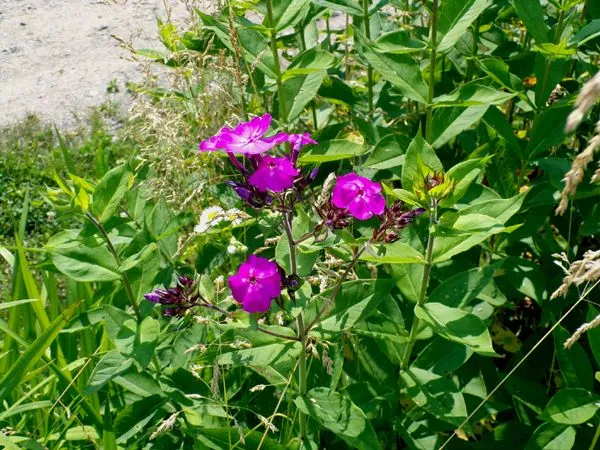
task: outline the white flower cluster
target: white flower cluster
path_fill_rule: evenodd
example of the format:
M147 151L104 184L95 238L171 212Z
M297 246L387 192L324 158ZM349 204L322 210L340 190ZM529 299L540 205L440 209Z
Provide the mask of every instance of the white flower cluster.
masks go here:
M212 206L202 211L199 222L194 228L194 232L199 233L205 232L223 222L227 222L234 226L240 224L245 220L249 218L250 216L241 210L234 208L226 210L218 206Z

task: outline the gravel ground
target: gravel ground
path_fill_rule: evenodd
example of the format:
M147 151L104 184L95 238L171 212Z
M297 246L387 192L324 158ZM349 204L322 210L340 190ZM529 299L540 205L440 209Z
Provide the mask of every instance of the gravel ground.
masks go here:
M186 10L180 0L115 0L111 1L83 0L0 0L0 125L14 123L29 113L35 113L44 120L52 121L62 127L73 127L89 108L111 99L126 107L128 102L125 83L141 79L141 75L136 63L126 59L127 53L111 35L127 38L133 35L132 42L136 48L162 48L157 36L156 16L165 18L165 4L172 10L174 20L186 16ZM117 81L118 93L111 94L106 89L113 80ZM204 3L208 9L210 2L198 1L200 8Z

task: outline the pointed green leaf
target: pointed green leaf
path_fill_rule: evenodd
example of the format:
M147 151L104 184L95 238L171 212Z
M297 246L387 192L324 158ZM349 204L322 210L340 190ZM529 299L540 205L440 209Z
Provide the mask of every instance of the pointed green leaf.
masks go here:
M449 423L455 426L461 425L467 415L466 405L463 396L458 390L456 386L451 379L437 375L433 372L415 367L409 369L401 372L401 377L404 387L408 394L418 407L423 409L431 414L438 419Z
M314 419L322 426L328 429L345 441L353 448L360 450L381 450L381 446L373 429L363 411L346 396L322 387L311 390L305 398L297 396L295 403L301 411Z
M485 356L497 356L492 346L491 338L488 330L484 323L478 317L474 315L456 308L449 307L440 303L427 303L422 306L416 305L415 310L416 316L432 327L437 334L448 340L466 345L475 352Z
M447 0L442 2L439 13L439 17L437 49L442 52L451 49L468 29L472 22L487 8L491 5L491 0Z
M539 418L545 421L550 421L561 424L574 425L585 423L593 417L600 406L600 397L584 389L568 388L559 390L552 398L542 413Z
M419 131L411 143L407 150L404 163L402 169L402 188L407 191L412 192L414 185L422 174L421 165L425 165L435 172L443 172L443 166L432 147L425 141Z
M354 33L361 45L362 51L364 56L374 69L382 75L384 79L398 87L407 98L423 103L427 103L428 88L424 80L418 63L410 56L406 54L398 54L384 53L377 49L374 43L370 41L355 26Z

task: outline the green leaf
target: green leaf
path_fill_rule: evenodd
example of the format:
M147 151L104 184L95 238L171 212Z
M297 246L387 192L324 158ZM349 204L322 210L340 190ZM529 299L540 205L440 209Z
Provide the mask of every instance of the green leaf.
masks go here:
M406 54L398 54L384 53L378 50L374 43L368 40L357 27L354 27L354 32L356 37L362 48L363 55L376 71L381 74L383 78L399 88L406 97L421 103L427 103L428 87L424 80L418 63L410 56Z
M451 341L466 345L475 352L487 356L497 356L492 346L491 338L488 330L482 321L476 316L456 308L449 307L440 303L433 303L429 302L421 306L417 305L415 308L415 315L434 329L434 331L442 337Z
M286 110L285 114L289 122L296 119L303 111L306 106L316 95L326 75L325 71L320 71L311 74L289 78L283 82L283 92L286 99Z
M561 425L548 422L541 425L536 429L533 435L526 445L524 450L568 450L572 449L575 443L576 435L575 427Z
M552 421L559 424L574 425L585 423L593 417L600 406L600 397L584 389L570 388L559 390L552 398L542 413L539 418L545 421Z
M478 267L462 272L456 274L445 280L433 290L428 297L428 301L436 303L440 303L450 307L462 308L479 295L483 290L491 281L497 268L497 264Z
M95 367L88 381L88 385L85 391L86 395L89 395L99 390L107 383L114 378L124 373L132 366L133 362L131 358L123 356L118 350L114 349L104 355Z
M564 128L566 120L572 109L572 105L563 102L553 104L550 108L545 110L536 118L531 131L530 140L526 150L527 159L531 160L550 148L563 142L565 138Z
M365 252L361 255L360 259L365 261L383 264L398 264L421 263L425 262L423 255L406 243L399 241L391 244L381 244L374 247L378 254L373 254L369 252Z
M517 14L526 26L527 30L533 37L538 45L549 41L549 31L544 19L544 11L539 0L529 0L525 1L519 0L512 0L512 3L516 10Z
M139 362L142 368L146 368L151 360L158 342L158 338L160 333L160 326L157 320L147 316L137 327L137 332L132 354L131 354L134 359Z
M569 45L580 46L593 39L600 36L600 19L595 19L586 25L573 36L569 40Z
M276 79L274 68L275 61L269 48L268 41L260 32L247 27L238 27L237 30L239 43L243 49L245 58L251 66L257 68L270 78ZM229 25L224 25L225 33L229 33ZM233 45L229 45L231 51L234 52Z
M439 148L458 135L470 127L483 117L490 105L485 106L457 107L439 109L434 113L432 127L432 147Z
M454 205L457 202L465 195L470 185L475 181L482 171L483 168L491 158L491 157L471 159L461 162L452 167L446 174L446 178L453 180L455 184L449 196L441 201L441 206L446 207Z
M382 299L380 295L373 294L362 300L348 307L343 309L336 307L334 314L323 320L310 331L310 335L325 339L337 337L342 331L346 331L350 329L360 320L366 317L376 309L377 305Z
M600 366L600 328L595 327L588 330L586 334L592 351L592 355L593 355L597 365ZM598 309L591 304L590 303L586 319L588 323L596 318L600 313Z
M226 331L218 338L218 342L237 342L238 346L223 346L218 348L212 347L198 357L198 361L209 363L215 362L223 365L232 364L236 365L267 366L287 365L298 356L301 348L300 343L269 335L249 328L243 324L235 323L222 327ZM296 337L290 328L272 326L264 328L292 337Z
M98 220L102 223L108 221L117 211L121 201L129 189L133 175L125 164L112 169L100 180L95 188L93 196L92 211Z
M438 375L446 375L455 371L465 363L474 353L470 348L462 344L436 337L421 351L411 366L411 368L419 368L427 370Z
M520 78L510 72L510 68L503 60L496 58L485 58L478 61L483 71L493 80L498 83L503 87L513 92L519 92L523 90L522 82Z
M322 426L330 430L352 447L361 450L377 450L382 448L372 427L362 410L358 407L346 396L326 388L314 388L307 394L307 398L297 397L295 403L301 411L314 419Z
M411 141L403 136L392 134L384 137L377 142L373 150L363 165L365 167L380 170L387 170L402 166L405 158L405 154Z
M496 199L483 201L466 207L459 211L461 215L478 214L486 215L495 219L504 224L514 215L519 212L527 193L527 192L522 193L507 199Z
M456 426L461 425L464 420L467 416L467 410L463 396L458 390L456 386L451 379L437 375L433 372L415 367L409 369L401 372L401 379L408 394L418 407L423 409L431 414L438 419L449 423Z
M340 11L346 13L346 14L362 16L363 14L362 8L360 3L355 0L311 0L314 5L326 7L336 11Z
M240 441L241 435L244 435L244 444L239 448L252 448L268 450L283 450L286 448L292 449L288 447L284 447L278 442L263 433L262 430L252 430L229 427L224 428L199 428L197 438L202 444L207 446L206 448L222 450L230 450L234 444Z
M462 214L462 210L460 215L453 212L447 212L442 215L437 228L433 251L433 259L434 263L442 262L479 244L491 236L503 232L511 231L511 229L504 227L503 223L492 217L481 214Z
M559 364L561 377L563 377L568 387L579 388L583 388L589 390L593 390L593 374L592 367L587 354L580 344L576 341L568 350L564 346L564 342L570 337L570 333L562 327L558 326L553 333L557 360Z
M114 422L114 428L117 435L117 443L121 444L127 442L128 439L144 430L146 426L159 411L161 406L167 401L162 396L154 395L128 404L118 412Z
M331 53L319 48L312 48L303 52L296 56L282 75L283 81L302 75L306 75L326 70L334 64L335 58Z
M441 52L451 49L456 44L472 23L483 11L491 5L491 0L446 0L441 3L439 14L439 18L437 48Z
M301 155L298 160L302 164L308 164L329 162L352 158L366 152L366 146L356 142L347 140L331 140L320 143Z
M47 349L56 338L64 325L68 322L78 309L80 303L76 303L67 309L49 324L43 331L27 348L9 368L3 375L0 381L0 403L4 403L8 396L13 393L19 384L24 381L29 372L34 366L44 355Z
M382 53L395 53L397 54L418 52L426 49L426 43L419 40L412 39L407 31L403 30L398 31L394 31L382 34L374 43L375 50L378 50Z
M290 27L293 27L303 20L310 9L310 0L273 0L273 17L276 30L280 31ZM265 22L265 26L270 26L266 20Z
M82 240L74 230L66 230L51 237L45 247L50 251L50 256L53 263L58 270L74 280L86 282L91 281L113 281L121 278L115 258L110 252L104 243L93 242L92 239Z
M500 105L516 95L516 93L508 93L495 89L492 87L481 84L482 80L478 80L462 85L450 94L443 95L436 97L433 101L435 107L462 106L460 107L493 105Z
M405 160L402 169L402 175L401 179L403 189L412 193L414 184L418 182L418 178L422 176L422 166L423 164L435 172L443 172L443 166L432 147L425 141L419 131L411 143L406 153Z

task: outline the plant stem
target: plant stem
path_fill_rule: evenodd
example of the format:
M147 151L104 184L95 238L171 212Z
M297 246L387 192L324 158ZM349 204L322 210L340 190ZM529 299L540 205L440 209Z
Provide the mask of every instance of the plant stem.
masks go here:
M473 34L473 42L471 58L469 61L466 73L466 80L467 82L472 79L475 68L475 60L478 53L479 24L479 17L476 18L472 26Z
M434 96L435 80L435 69L437 53L436 49L437 47L437 28L439 4L439 0L433 0L433 4L430 28L431 28L430 53L429 78L428 91L428 100L426 116L426 140L431 144L432 136L432 124L433 106L432 104Z
M589 447L589 450L594 450L598 441L598 440L600 437L600 424L597 425L596 431L594 435L591 443Z
M303 312L300 312L297 317L298 338L297 339L301 344L301 350L299 358L298 385L298 392L300 397L306 397L307 388L306 346L306 335L307 331L304 324L304 319ZM284 228L287 236L289 248L290 267L292 276L297 276L297 269L296 246L293 236L292 227L292 212L284 212ZM303 444L306 442L307 436L306 416L303 412L299 410L299 417L300 439Z
M267 16L270 28L270 46L274 61L274 71L276 76L276 80L278 92L279 106L279 115L280 119L283 123L287 122L287 116L285 100L285 96L283 90L282 76L277 48L277 32L273 20L273 11L272 0L266 0L267 12Z
M310 322L306 328L306 333L312 329L319 321L323 315L328 310L339 291L343 283L348 275L354 267L358 261L360 257L366 249L367 244L366 244L357 251L356 250L352 260L334 287L330 295L323 306L323 307L317 314L314 319Z
M368 111L369 119L373 119L374 106L373 103L373 70L371 65L367 63L367 73L368 81L367 79L368 97ZM368 11L369 5L369 0L363 0L362 4L363 8L363 19L365 36L369 40L371 39L370 30L370 20Z
M108 235L102 224L89 212L84 213L103 236L109 251L113 256L118 266L121 266L121 260ZM138 322L141 322L142 319L138 304L133 292L131 285L126 272L122 272L122 279L125 290L129 300L134 310Z
M426 296L432 265L434 240L435 224L437 221L437 203L433 202L430 211L430 222L428 239L425 258L426 262L424 268L421 286L420 294L417 302L417 306L422 306L426 300ZM407 345L402 361L401 370L406 370L408 367L413 349L416 342L416 338L420 324L420 319L415 315L411 328Z

